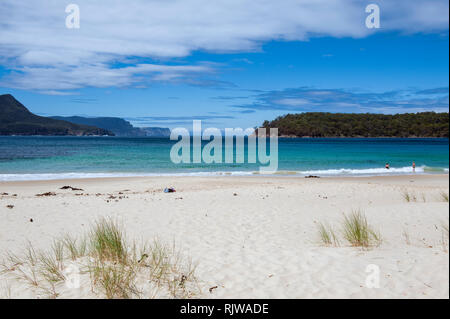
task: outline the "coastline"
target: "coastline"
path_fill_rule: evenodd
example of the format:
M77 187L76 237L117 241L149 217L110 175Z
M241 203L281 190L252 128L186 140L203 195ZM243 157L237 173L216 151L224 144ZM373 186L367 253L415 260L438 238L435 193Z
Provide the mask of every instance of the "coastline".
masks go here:
M448 243L444 242L440 225L448 224L448 202L442 201L441 194L449 192L448 174L436 175L353 177L338 177L314 179L283 177L260 178L236 176L212 177L147 177L0 182L0 193L9 193L0 197L0 252L2 256L8 251L19 254L24 251L29 240L37 250L50 248L55 238L68 233L77 236L88 231L90 225L102 217L110 217L121 222L132 239L151 241L156 238L166 243L175 243L182 253L197 264L197 276L202 293L197 297L208 298L449 298L449 272ZM339 229L344 214L350 214L354 209L364 212L370 224L380 232L383 240L379 246L366 249L352 247L343 241L339 247L331 247L321 244L317 229L318 223L328 223ZM4 272L1 276L0 296L5 296L5 284L12 298L45 298L42 292ZM102 297L92 293L90 285L77 290L69 289L62 282L55 287L61 298L97 298ZM366 267L372 264L379 266L381 272L380 289L370 289L365 286ZM404 191L414 194L415 200L405 202ZM61 190L66 184L83 190ZM176 193L163 193L165 187L174 187ZM46 193L54 193L47 196L35 196Z
M0 182L24 181L67 180L99 179L122 178L143 178L166 177L252 177L271 178L278 177L301 178L309 177L332 178L376 177L391 176L413 176L436 175L448 175L449 169L447 168L420 166L413 172L412 167L392 167L388 170L384 168L370 168L348 169L344 168L338 169L324 169L297 171L295 170L279 170L274 173L262 173L250 170L244 171L216 171L176 172L157 173L151 172L147 173L139 172L111 172L105 173L83 172L47 173L8 173L0 174Z
M182 176L171 175L167 176L163 175L147 176L124 176L81 178L68 178L41 180L28 180L0 181L0 187L6 187L15 185L18 186L25 186L29 183L32 187L41 184L48 185L64 183L80 184L116 182L136 182L165 180L181 180L185 179L214 180L231 179L237 182L241 179L258 180L267 178L270 181L277 181L278 179L282 181L288 181L293 179L297 181L302 180L309 180L305 176L279 175L271 174L263 175L255 174L244 176L223 174L219 176L215 175L205 176ZM414 180L429 181L443 183L449 177L448 173L443 174L435 173L430 174L410 174L388 175L366 176L361 175L347 176L326 176L312 179L316 181L334 181L341 182L345 181L372 182L404 182Z

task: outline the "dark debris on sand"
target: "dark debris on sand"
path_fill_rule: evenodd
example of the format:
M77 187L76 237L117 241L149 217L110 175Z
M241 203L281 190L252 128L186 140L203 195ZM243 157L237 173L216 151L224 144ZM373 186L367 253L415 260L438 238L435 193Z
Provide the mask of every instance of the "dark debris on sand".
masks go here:
M69 189L73 191L83 191L83 189L70 186L64 186L59 189L64 190L65 190Z
M34 196L40 197L55 196L56 196L56 193L52 192L45 192L47 193L37 194Z

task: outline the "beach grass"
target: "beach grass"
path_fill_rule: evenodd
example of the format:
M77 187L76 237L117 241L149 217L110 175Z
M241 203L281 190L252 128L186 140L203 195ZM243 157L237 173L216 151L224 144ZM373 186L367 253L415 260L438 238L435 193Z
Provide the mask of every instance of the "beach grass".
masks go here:
M352 246L357 247L368 247L376 245L377 246L382 242L381 235L377 232L370 226L364 213L358 210L353 212L348 216L344 214L344 219L342 231L344 237Z
M319 223L318 226L318 230L321 242L326 245L329 246L339 246L339 240L337 235L332 226L331 226L327 224Z
M5 253L5 256L1 263L2 273L6 273L9 272L13 273L15 278L21 281L25 282L29 285L33 287L38 287L38 276L36 268L37 262L37 257L34 248L31 246L27 246L26 252L24 256L19 256L9 251Z
M126 246L124 234L120 226L117 222L111 219L103 218L98 221L95 224L89 235L91 252L99 259L101 260L118 261L116 262L126 263L128 255L126 250Z
M404 190L402 193L402 195L403 199L407 202L417 202L417 198L416 194L407 190Z
M89 266L89 272L93 285L99 288L107 299L128 299L140 296L140 291L136 288L135 279L138 270L131 265L119 262L106 263L99 259L94 259Z
M440 191L440 196L441 200L445 202L449 202L449 194L446 192L442 191L441 193Z
M138 245L134 242L128 243L123 227L116 221L110 218L103 218L95 222L87 234L79 239L66 235L59 239L55 239L48 250L37 250L29 243L23 255L19 256L8 252L2 262L2 273L10 273L19 279L24 281L34 288L46 293L49 298L55 298L61 295L59 289L65 289L61 283L66 281L65 267L67 263L75 264L80 271L78 275L87 277L91 289L95 296L110 299L122 299L147 297L192 298L201 292L195 274L196 267L173 245L165 245L160 240L155 240L149 244Z
M79 240L76 239L69 235L65 235L62 239L62 242L69 255L72 261L73 260L74 261L86 255L87 249L87 241L85 237L84 237Z

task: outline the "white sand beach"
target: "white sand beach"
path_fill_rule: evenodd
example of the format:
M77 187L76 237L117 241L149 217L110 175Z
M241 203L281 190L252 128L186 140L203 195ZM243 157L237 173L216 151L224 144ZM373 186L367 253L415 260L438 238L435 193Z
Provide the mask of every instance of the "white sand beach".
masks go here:
M81 236L100 216L111 217L122 222L128 237L150 241L157 237L161 242L173 243L197 265L196 276L201 289L195 298L449 298L449 266L448 243L449 203L442 196L450 191L448 175L407 176L307 179L290 177L170 177L97 179L18 182L0 182L0 229L0 253L3 257L9 251L19 254L25 250L29 240L37 250L50 248L53 239L67 233ZM344 213L349 214L354 210L364 212L369 222L382 236L381 245L368 248L353 247L342 238L338 247L324 245L319 238L318 223L327 223L334 226L339 236ZM14 271L3 271L0 276L0 298L46 298L38 288L15 276ZM57 298L101 298L85 280L79 288L69 288L61 282L55 286ZM368 265L377 265L380 271L379 288L368 288L366 282ZM175 187L176 193L163 193L164 187ZM60 190L66 184L83 190ZM54 196L34 196L45 192L55 192ZM411 197L409 202L403 197L406 191Z

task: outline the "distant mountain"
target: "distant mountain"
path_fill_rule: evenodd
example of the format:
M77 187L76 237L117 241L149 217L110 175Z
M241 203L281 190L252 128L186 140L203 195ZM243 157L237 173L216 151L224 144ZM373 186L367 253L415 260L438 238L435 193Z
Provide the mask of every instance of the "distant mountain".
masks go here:
M139 129L144 132L145 132L146 136L149 137L170 137L170 134L171 132L169 128L153 127L143 127Z
M72 135L76 136L97 135L114 135L113 133L107 130L93 126L75 124L70 122L44 117L38 116L32 113L9 93L4 95L0 95L0 135Z
M77 124L84 125L90 125L102 128L108 130L112 132L117 136L145 136L145 134L138 129L132 126L130 122L120 118L110 117L98 117L92 118L76 116L67 117L57 116L52 116L53 119L62 120Z
M90 125L102 128L108 130L112 132L117 136L136 137L148 136L149 137L170 137L170 129L166 128L154 127L145 127L143 128L133 127L131 123L121 118L111 117L98 117L92 118L76 116L69 117L53 116L52 119L62 120L70 122L77 124Z
M449 113L421 112L423 113L410 113L390 115L382 114L363 114L309 112L298 114L289 114L279 117L272 121L265 121L262 126L264 128L278 128L278 134L281 136L296 137L445 137L449 138Z

